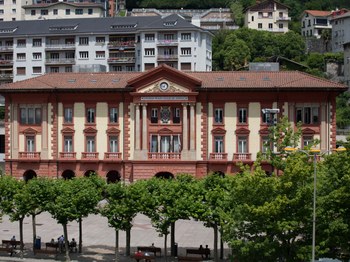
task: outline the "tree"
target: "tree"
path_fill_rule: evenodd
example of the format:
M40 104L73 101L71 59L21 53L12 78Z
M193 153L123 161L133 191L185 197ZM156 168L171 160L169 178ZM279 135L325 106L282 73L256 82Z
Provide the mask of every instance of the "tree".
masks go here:
M238 1L233 1L230 7L231 11L232 12L235 23L237 25L240 27L242 27L244 24L244 16L243 7L241 3L237 0Z
M338 129L339 128L348 128L346 127L350 126L350 107L349 103L350 99L350 93L348 92L344 92L338 96L336 101L337 105L336 112L337 119L336 120Z
M244 41L240 39L235 38L237 37L231 38L230 36L225 40L224 45L225 49L224 68L226 70L238 70L246 66L251 57L250 56L250 51L248 47Z

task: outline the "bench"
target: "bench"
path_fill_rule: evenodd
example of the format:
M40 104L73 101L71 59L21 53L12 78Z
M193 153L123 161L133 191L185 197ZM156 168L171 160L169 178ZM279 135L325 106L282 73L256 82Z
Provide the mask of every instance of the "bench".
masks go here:
M3 252L9 253L12 257L12 255L14 252L14 251L13 247L0 247L0 251Z
M137 262L140 261L144 260L146 262L155 261L155 256L149 255L147 256L143 254L134 254L136 255L132 256Z
M5 246L11 246L15 247L20 245L21 243L20 241L10 240L2 240L2 245Z
M59 247L59 244L58 243L54 243L49 242L45 243L46 249L51 248L55 248L56 251L56 253Z
M147 252L154 253L154 255L155 257L157 252L158 252L160 257L161 255L161 248L152 246L140 246L136 248L138 249L137 250L141 251L142 252Z
M178 256L178 261L186 262L195 261L203 261L202 257L186 256Z
M201 255L203 257L204 255L207 260L210 256L210 249L208 248L205 248L201 249L186 249L186 255L191 254Z
M57 256L58 254L57 250L49 249L35 249L35 252L33 253L37 254L41 253L42 254L54 255Z

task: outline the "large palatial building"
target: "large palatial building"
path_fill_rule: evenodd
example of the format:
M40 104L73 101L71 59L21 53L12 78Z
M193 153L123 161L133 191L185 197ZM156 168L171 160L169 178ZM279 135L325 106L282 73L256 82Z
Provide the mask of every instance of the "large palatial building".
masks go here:
M313 139L320 139L320 150L330 150L336 146L336 107L335 98L338 93L347 90L345 86L299 72L183 72L163 64L146 72L76 73L48 74L3 86L0 90L6 101L5 136L5 149L6 173L16 177L27 179L37 176L62 177L83 176L93 171L110 181L120 180L131 181L158 176L171 176L181 173L188 173L199 178L212 171L216 172L235 173L239 171L237 163L242 162L252 164L258 152L266 150L268 131L267 117L262 114L262 108L280 109L278 117L287 116L294 127L298 121L302 121L302 137L300 143L305 146ZM265 171L271 171L266 164Z

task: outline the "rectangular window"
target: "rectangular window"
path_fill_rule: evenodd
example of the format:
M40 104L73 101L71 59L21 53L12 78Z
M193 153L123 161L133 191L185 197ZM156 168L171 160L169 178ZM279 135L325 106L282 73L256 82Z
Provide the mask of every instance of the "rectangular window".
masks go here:
M48 15L48 10L46 9L42 9L40 13L42 15Z
M303 144L304 148L306 147L310 147L313 143L313 137L311 136L303 136Z
M25 108L20 108L20 118L21 124L34 124L38 125L41 124L41 108L29 107L23 107Z
M118 136L110 136L109 139L109 152L110 152L114 153L119 152L118 145Z
M83 15L83 9L78 8L80 9L75 9L75 14L78 15Z
M35 137L33 136L26 136L26 151L29 152L35 152Z
M252 16L251 19L251 21L254 21L254 16Z
M177 135L173 136L173 145L172 152L177 153L179 153L181 150L181 144L180 137L179 135L175 136Z
M66 9L65 12L66 15L70 15L70 11L72 11L70 9Z
M150 148L150 152L158 152L158 136L156 135L151 135Z
M273 24L271 23L269 23L268 27L269 25L269 29L272 29L273 28Z
M41 74L42 72L42 68L40 67L33 67L32 70L33 70L33 74Z
M301 122L303 124L318 124L319 122L319 108L317 107L300 107L296 108L296 120L297 122Z
M191 33L181 33L181 41L191 41Z
M4 14L4 10L2 9L0 9L0 15L3 15Z
M155 54L155 49L153 48L146 48L145 51L145 56L154 56Z
M86 139L86 152L95 152L95 137L93 136L87 136Z
M105 58L105 51L96 51L96 58L101 58L99 59L104 58Z
M73 66L66 66L65 69L66 74L68 72L73 72L72 67Z
M160 143L160 152L167 153L171 152L170 151L170 136L161 136Z
M41 47L42 45L42 39L33 39L33 47Z
M65 108L64 109L64 123L72 123L73 119L73 109L71 107L67 107Z
M59 73L59 67L50 67L50 73Z
M258 28L261 29L262 29L262 23L258 23Z
M118 123L118 109L114 107L113 107L109 109L109 122L112 123Z
M192 55L191 54L191 48L181 48L181 55L188 56Z
M126 71L131 72L135 71L135 66L126 66Z
M26 45L26 39L21 39L17 40L17 47L25 47Z
M279 29L283 29L284 27L282 23L279 24Z
M53 15L58 15L58 9L53 9Z
M239 112L238 110L239 116L239 122L240 124L244 124L247 123L247 108L239 108Z
M89 38L87 37L79 37L79 45L88 45L89 43Z
M151 111L151 123L158 123L158 109L156 108L152 108Z
M150 42L156 41L155 40L155 35L153 34L145 34L145 41Z
M214 120L215 124L222 124L223 122L223 109L221 108L215 108L214 111Z
M96 37L96 43L105 43L105 37Z
M268 136L264 136L263 138L262 136L261 145L261 152L263 153L267 153L270 148L270 144L269 146L270 141Z
M214 138L215 148L214 150L216 150L213 152L218 153L224 153L224 141L222 136L215 136Z
M24 67L17 67L16 72L17 70L17 75L26 75L26 68Z
M36 14L36 10L31 10L31 16L35 16Z
M88 108L87 111L87 117L86 115L87 119L87 123L95 123L95 108Z
M73 152L73 140L72 136L64 136L64 152Z
M33 53L33 60L41 60L42 58L42 53Z
M12 9L12 14L16 14L16 9Z
M94 9L90 8L88 10L88 15L92 15L93 14L93 10Z
M248 153L247 146L247 137L238 137L238 153Z
M24 53L17 53L17 60L26 60L26 54Z
M83 51L79 52L79 58L82 59L88 59L89 58L89 54L88 51Z
M173 119L173 123L176 124L180 123L180 108L174 108Z

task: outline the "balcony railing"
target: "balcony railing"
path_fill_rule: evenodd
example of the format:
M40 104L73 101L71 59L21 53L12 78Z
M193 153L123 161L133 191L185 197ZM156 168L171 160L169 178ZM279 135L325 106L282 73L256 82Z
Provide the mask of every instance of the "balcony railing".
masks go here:
M251 154L249 153L234 153L233 160L236 161L250 161L251 159Z
M111 57L109 58L108 59L108 63L135 63L135 57Z
M227 153L210 153L210 160L227 160Z
M60 157L61 159L65 159L69 160L76 159L76 152L60 152Z
M13 79L13 74L0 74L0 81L5 80L9 80Z
M158 55L157 58L157 60L163 60L167 61L172 60L170 61L178 60L178 55Z
M63 58L59 59L46 59L46 64L75 64L75 60L74 58L70 59L66 59Z
M277 17L276 20L279 21L290 21L291 19L291 17Z
M135 47L135 41L112 41L108 43L108 48L117 48L130 47L128 48L132 47Z
M82 152L82 159L89 160L97 160L99 155L99 153L97 152Z
M12 51L13 49L13 45L9 45L7 46L0 46L0 52L3 51Z
M46 44L45 49L48 50L70 50L75 49L75 45L74 43L72 44Z
M40 158L40 152L19 152L19 158L24 159L39 160Z
M104 159L107 160L121 160L122 158L122 153L120 152L106 152L104 156Z
M10 59L0 59L0 66L5 65L13 65L13 59L9 60Z
M159 160L181 160L181 153L165 153L149 152L148 155L148 159Z
M158 39L157 44L158 45L171 46L176 45L178 44L178 40L176 39Z

